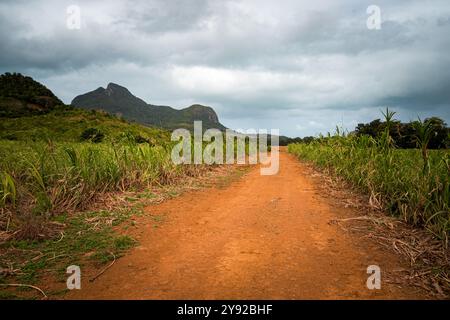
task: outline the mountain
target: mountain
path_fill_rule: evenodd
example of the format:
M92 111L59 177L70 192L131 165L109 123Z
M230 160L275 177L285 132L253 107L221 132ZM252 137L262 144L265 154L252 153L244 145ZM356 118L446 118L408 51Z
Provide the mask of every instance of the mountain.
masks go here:
M20 73L6 73L1 75L0 76L0 117L19 117L25 115L45 114L53 110L58 106L63 105L63 102L56 97L50 90L43 85L35 81L30 77L21 75Z
M100 133L105 141L119 142L124 141L136 143L148 143L154 145L163 145L170 141L170 132L162 129L145 126L135 123L130 123L106 112L89 111L65 105L47 88L30 77L15 73L6 73L0 76L0 140L39 141L77 142L86 140L83 136L90 132Z
M216 128L222 130L227 129L219 121L218 117L214 110L210 107L196 104L184 109L178 110L168 106L164 106L152 105L135 96L126 88L113 83L109 83L106 89L102 87L90 92L75 97L71 103L73 106L88 109L101 109L110 113L122 115L124 119L135 121L141 124L162 127L167 129L186 128L192 130L194 120L201 120L203 123L203 129Z

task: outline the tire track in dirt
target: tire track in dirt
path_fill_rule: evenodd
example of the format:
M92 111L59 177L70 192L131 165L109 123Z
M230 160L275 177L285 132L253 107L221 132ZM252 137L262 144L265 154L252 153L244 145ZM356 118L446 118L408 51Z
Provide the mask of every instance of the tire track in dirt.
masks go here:
M280 154L280 172L275 176L261 176L257 167L232 184L222 189L214 188L186 193L177 198L146 208L147 213L152 216L164 216L165 220L159 228L153 228L148 217L141 220L139 246L120 259L104 274L93 283L82 281L82 290L75 290L68 293L65 299L346 299L350 298L363 299L377 298L388 299L405 299L424 298L423 294L414 289L382 282L382 290L367 290L367 266L374 264L379 265L382 271L394 270L402 267L397 257L383 250L375 244L367 242L328 223L332 219L358 215L352 209L335 207L315 186L313 181L304 173L304 167L292 156L283 151Z

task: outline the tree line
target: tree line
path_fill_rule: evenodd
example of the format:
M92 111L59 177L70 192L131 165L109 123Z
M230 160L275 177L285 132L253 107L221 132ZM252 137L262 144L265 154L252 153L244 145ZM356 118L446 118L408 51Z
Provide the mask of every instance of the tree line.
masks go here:
M389 132L394 144L397 148L406 149L417 148L418 144L417 137L419 133L417 132L418 124L422 122L420 120L412 121L406 123L396 120L391 120L389 126L386 121L376 119L368 123L359 123L354 130L349 135L364 136L362 135L370 136L375 139L379 139L388 126L389 128ZM437 116L424 119L423 123L430 127L430 140L428 144L428 149L445 149L450 147L450 129L445 121ZM298 137L294 138L285 137L282 141L280 138L280 145L286 145L292 143L309 143L319 138L311 136L307 136L302 138Z

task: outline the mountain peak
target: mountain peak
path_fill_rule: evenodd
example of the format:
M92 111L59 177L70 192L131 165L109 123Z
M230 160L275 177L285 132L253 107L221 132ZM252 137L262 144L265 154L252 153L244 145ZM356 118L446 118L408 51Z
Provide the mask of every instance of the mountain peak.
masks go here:
M111 89L118 88L126 89L126 88L115 83L110 82L109 84L108 82L107 89Z
M127 88L114 83L109 83L106 88L105 90L106 94L110 96L114 94L119 93L130 95L132 95L131 93Z
M135 96L126 88L114 83L108 83L106 89L101 88L76 97L72 100L72 105L88 109L95 109L99 108L114 114L119 112L125 119L132 120L147 125L160 126L168 129L185 128L192 129L194 120L202 120L205 129L212 128L217 128L223 130L226 128L219 122L217 115L212 108L196 104L181 110L177 110L167 106L159 106L148 104L141 99Z
M209 123L219 125L221 129L223 129L222 128L217 115L216 113L211 107L198 104L194 104L182 110L184 112L191 115L190 116L190 117L196 120L200 120L205 121Z

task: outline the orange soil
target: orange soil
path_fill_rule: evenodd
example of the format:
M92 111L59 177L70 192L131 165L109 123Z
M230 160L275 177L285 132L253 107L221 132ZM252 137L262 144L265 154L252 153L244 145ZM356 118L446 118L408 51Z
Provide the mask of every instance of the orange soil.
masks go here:
M325 193L321 195L315 181L308 177L302 164L283 150L280 154L280 172L275 176L261 176L258 167L254 167L240 179L221 189L216 188L190 192L179 197L147 208L149 216L164 216L165 220L158 228L154 228L150 218L143 219L138 229L140 246L132 250L92 283L82 277L82 290L73 290L66 295L65 299L342 299L355 298L410 299L427 297L415 289L396 285L384 281L383 274L401 268L402 264L397 257L383 250L374 243L370 243L329 223L332 219L359 215L354 210L335 206ZM372 264L379 265L382 270L382 290L367 290L367 267Z

